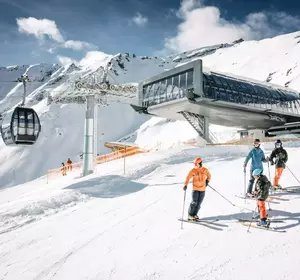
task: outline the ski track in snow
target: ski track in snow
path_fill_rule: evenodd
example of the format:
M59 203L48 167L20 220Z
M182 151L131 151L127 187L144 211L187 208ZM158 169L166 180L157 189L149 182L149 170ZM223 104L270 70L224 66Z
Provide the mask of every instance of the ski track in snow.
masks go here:
M77 248L73 249L64 256L62 257L52 265L48 268L42 272L36 277L35 276L34 280L45 279L54 279L55 275L58 273L62 266L66 263L69 258L78 253L83 249L90 245L93 242L99 238L104 234L108 232L112 229L124 223L128 220L144 211L150 207L156 204L160 199L150 203L141 209L140 209L135 213L131 216L128 216L127 218L120 220L113 225L107 229L99 233L98 233L92 238L88 240ZM49 276L50 278L47 277Z

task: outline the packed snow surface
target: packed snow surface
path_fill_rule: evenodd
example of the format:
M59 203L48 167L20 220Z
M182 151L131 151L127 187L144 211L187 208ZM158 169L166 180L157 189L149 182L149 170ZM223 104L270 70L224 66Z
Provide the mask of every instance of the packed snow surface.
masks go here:
M199 148L180 148L137 155L125 159L126 168L124 176L124 160L119 160L99 165L95 174L80 179L76 171L47 184L44 177L28 183L0 190L0 279L11 280L41 280L124 279L132 280L151 279L237 279L241 280L264 279L298 279L300 242L299 238L299 193L282 192L274 195L279 199L271 199L269 217L281 218L284 223L272 224L277 228L286 230L286 234L253 228L247 234L247 228L237 223L236 218L250 218L255 207L255 201L245 201L235 196L244 192L243 160L251 147L245 146L219 146ZM219 218L215 224L196 225L184 223L182 230L180 220L182 210L184 193L182 189L186 175L193 166L194 157L203 157L204 164L212 174L211 186L237 206L232 205L211 189L207 189L206 196L199 213L201 218L211 219ZM288 168L300 179L299 165L300 144L295 142L285 145L289 154ZM287 168L282 175L281 184L286 187L300 185ZM185 208L185 218L191 199L191 183L188 187ZM271 151L273 144L261 145L268 156ZM273 178L275 168L271 166L270 173ZM268 176L268 168L265 163L265 172Z

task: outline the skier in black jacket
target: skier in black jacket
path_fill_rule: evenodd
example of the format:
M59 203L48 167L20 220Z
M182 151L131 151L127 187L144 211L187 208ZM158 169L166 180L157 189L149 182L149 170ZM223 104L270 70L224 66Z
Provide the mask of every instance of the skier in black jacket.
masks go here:
M272 152L269 158L270 163L271 161L271 165L275 165L275 176L273 181L273 185L275 189L279 189L282 188L279 184L280 176L281 178L282 173L286 166L286 162L288 161L288 155L285 149L283 149L281 140L277 140L275 143L275 148ZM274 164L274 160L275 158L275 162Z
M267 200L269 193L269 189L271 185L271 183L266 176L262 174L264 170L260 169L255 169L252 174L253 178L257 180L255 186L254 196L255 196L257 200L258 214L252 218L260 218L260 220L257 224L257 226L268 226L267 219L267 213L265 203L266 199Z

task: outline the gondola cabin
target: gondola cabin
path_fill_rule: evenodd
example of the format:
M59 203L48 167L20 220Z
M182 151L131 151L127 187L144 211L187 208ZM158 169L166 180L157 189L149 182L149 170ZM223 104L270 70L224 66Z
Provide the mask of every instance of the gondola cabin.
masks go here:
M35 111L31 108L17 107L13 110L7 112L3 119L1 126L1 132L2 138L5 144L9 146L13 145L26 146L33 145L37 140L39 136L41 129L40 121Z

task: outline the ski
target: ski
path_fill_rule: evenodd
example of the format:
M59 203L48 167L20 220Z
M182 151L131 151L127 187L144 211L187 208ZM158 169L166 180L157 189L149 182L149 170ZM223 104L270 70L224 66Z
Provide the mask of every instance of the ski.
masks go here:
M238 218L238 221L241 222L251 222L251 221L255 223L256 222L260 221L260 219L244 219ZM283 220L275 219L267 219L268 222L273 223L271 222L276 223L284 223L284 222Z
M286 232L286 230L282 230L272 227L268 226L268 227L261 226L257 226L257 225L252 223L251 225L250 222L242 222L239 224L249 227L249 226L251 227L265 230L270 231L278 232L282 233Z
M185 219L180 219L180 218L177 220L184 222L192 224L195 224L203 226L208 228L211 229L218 231L222 231L224 229L220 228L228 225L219 224L214 222L219 220L220 219L208 220L203 220L193 221Z
M234 195L239 198L248 200L252 200L256 201L256 198L252 197L246 197L239 195ZM280 202L270 200L267 200L265 201L271 203L276 204L280 204Z
M284 187L280 188L285 190L288 189L299 190L300 188L300 186L290 186L288 187Z
M273 195L269 196L268 198L273 199L284 201L289 201L290 199L280 197L276 196L271 196Z
M296 193L300 192L300 189L293 189L284 188L280 189L277 189L273 192L275 193L288 192L292 193Z
M190 223L198 224L202 223L201 222L214 224L215 222L219 221L219 219L207 220L201 219L197 220L193 220L183 219L180 218L177 220Z

